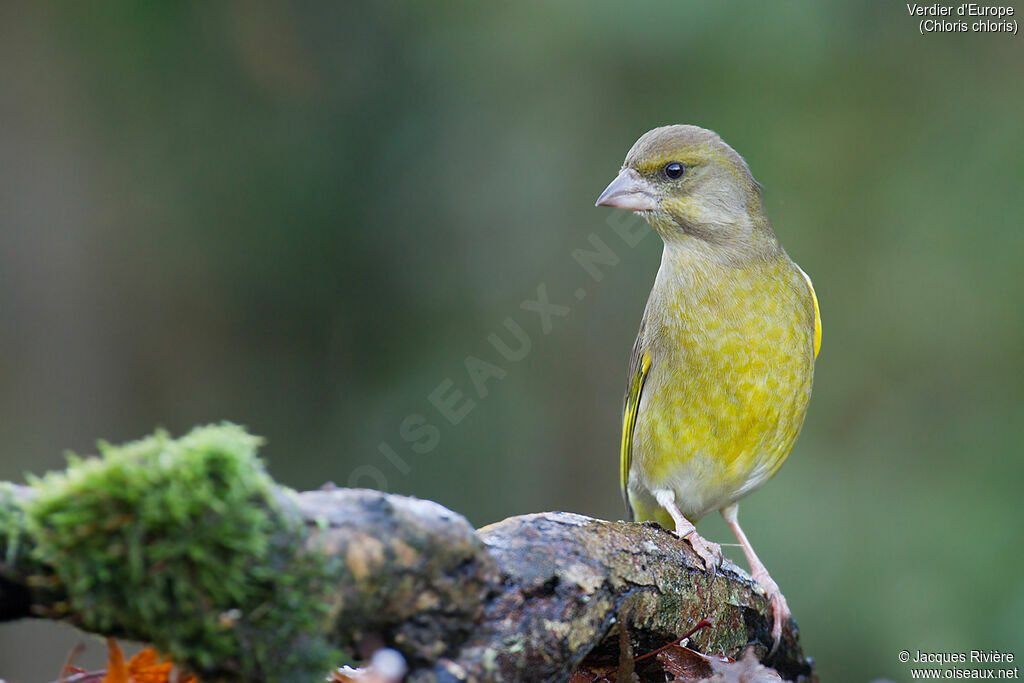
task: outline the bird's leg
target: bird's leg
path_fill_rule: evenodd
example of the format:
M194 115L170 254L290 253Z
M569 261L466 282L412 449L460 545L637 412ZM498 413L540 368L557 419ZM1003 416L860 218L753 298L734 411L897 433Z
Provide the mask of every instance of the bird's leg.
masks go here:
M763 588L769 599L773 618L772 634L773 638L773 652L779 645L783 625L790 619L790 611L788 605L777 584L770 576L764 565L758 557L738 522L738 504L734 503L721 509L721 515L732 530L740 544L751 568L751 575L755 582Z
M714 573L722 560L722 552L719 544L708 541L697 533L695 525L688 520L679 509L675 502L675 493L670 490L663 489L655 492L655 497L660 506L664 508L673 519L675 526L675 532L677 536L687 541L704 562L706 569Z

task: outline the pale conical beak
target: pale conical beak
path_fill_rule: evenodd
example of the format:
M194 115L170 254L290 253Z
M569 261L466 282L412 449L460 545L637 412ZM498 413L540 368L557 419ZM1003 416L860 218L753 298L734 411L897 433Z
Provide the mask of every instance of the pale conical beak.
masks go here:
M656 209L658 205L657 201L653 195L653 187L632 168L623 168L618 175L602 193L596 201L595 206L606 206L635 211L652 210Z

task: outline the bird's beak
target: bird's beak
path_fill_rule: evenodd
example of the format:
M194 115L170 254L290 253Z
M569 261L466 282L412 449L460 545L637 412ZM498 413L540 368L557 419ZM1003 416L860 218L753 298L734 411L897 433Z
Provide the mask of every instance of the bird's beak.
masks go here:
M595 206L607 206L634 211L653 210L657 208L658 204L651 185L633 169L628 167L622 169L618 175L602 193L596 201Z

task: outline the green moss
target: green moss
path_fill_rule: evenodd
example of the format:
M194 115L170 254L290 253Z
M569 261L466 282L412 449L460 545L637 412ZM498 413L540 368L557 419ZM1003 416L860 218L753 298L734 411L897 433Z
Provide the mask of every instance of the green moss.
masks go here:
M14 493L12 485L3 481L0 485L0 561L13 566L17 560L18 554L24 547L23 537L24 513Z
M313 681L331 668L331 654L321 634L326 611L320 598L327 571L321 558L299 551L303 526L274 497L275 486L255 453L261 440L231 423L197 428L177 441L164 432L122 446L100 445L101 458L82 459L71 455L68 469L32 482L38 494L24 506L26 527L37 559L53 568L66 587L70 611L83 629L147 639L178 662L202 672L219 672L232 662L246 680Z

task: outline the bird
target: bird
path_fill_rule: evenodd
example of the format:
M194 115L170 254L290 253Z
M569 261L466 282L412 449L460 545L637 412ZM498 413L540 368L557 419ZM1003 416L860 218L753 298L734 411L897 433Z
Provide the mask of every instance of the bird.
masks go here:
M654 520L686 540L712 573L721 564L721 546L698 535L694 523L717 509L736 537L751 568L751 577L766 592L772 619L773 652L779 645L783 626L791 618L788 604L739 524L737 501L765 484L786 460L802 427L811 394L815 361L821 344L821 316L811 278L787 256L766 213L760 184L754 179L745 160L714 131L691 125L668 125L644 133L630 149L617 176L600 195L595 205L630 210L643 216L663 240L662 257L629 361L620 452L620 483L627 512L632 522Z

